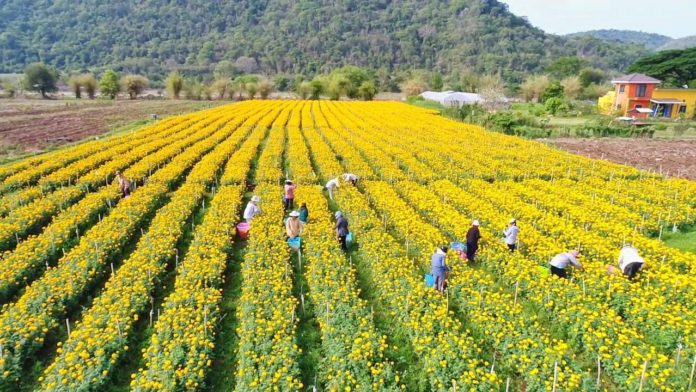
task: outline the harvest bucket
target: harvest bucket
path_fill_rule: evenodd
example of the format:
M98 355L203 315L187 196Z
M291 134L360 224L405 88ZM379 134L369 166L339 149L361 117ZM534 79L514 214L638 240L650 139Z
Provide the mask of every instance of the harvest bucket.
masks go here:
M294 237L296 238L288 239L287 241L289 246L294 250L299 250L301 246L301 238L299 237Z
M426 287L434 287L435 285L435 279L433 275L431 274L425 274L424 279L425 277L425 282L424 282Z
M245 222L241 222L236 226L237 232L238 234L241 239L248 239L248 234L250 227L249 223Z

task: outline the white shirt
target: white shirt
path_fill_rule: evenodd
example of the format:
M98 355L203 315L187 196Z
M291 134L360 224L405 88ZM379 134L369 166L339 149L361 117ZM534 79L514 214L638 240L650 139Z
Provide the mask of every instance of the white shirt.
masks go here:
M503 231L503 232L505 236L505 243L509 245L513 245L516 243L518 234L519 232L519 228L515 225L514 225Z
M244 211L243 218L248 221L250 220L256 215L261 212L261 209L256 205L253 202L249 201Z
M339 187L339 182L335 179L331 179L333 180L328 181L326 185L326 188L329 189L335 189Z
M557 255L551 260L549 264L554 267L561 269L565 269L570 264L578 268L582 268L582 266L572 254L568 252L564 252L566 253L561 253Z
M638 253L637 249L633 247L629 246L625 246L621 249L618 260L619 267L623 273L627 265L634 263L639 263L643 264L645 261Z
M358 177L357 175L350 173L345 173L343 176L344 181L357 181Z

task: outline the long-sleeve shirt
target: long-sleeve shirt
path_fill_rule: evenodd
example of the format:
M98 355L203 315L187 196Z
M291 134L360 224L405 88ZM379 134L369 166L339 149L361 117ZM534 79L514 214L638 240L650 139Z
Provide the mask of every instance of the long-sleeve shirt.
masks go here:
M336 179L332 179L326 183L326 188L329 189L335 189L339 187L339 183Z
M293 184L291 185L286 184L284 188L284 195L286 199L294 199L295 193L296 185Z
M337 219L337 221L335 227L338 236L347 236L349 232L348 223L348 221L342 216Z
M435 276L442 276L448 271L448 267L446 263L446 254L439 249L432 255L431 260L432 274Z
M300 217L299 215L300 222L301 221L305 223L308 221L308 209L305 207L301 207L299 210Z
M289 218L286 222L286 232L289 238L295 238L301 235L304 227L304 223L297 218Z
M513 245L516 243L519 231L519 229L516 225L512 225L502 232L505 236L505 243L509 245Z
M467 245L479 246L478 245L478 243L481 237L480 231L478 227L476 226L472 226L468 231L466 235L466 239Z
M619 267L623 273L626 267L630 264L635 263L639 263L643 264L645 261L638 253L637 249L630 246L626 246L621 249L618 260Z
M574 255L568 252L564 252L566 253L561 253L557 255L551 260L549 264L554 267L561 269L564 269L568 267L568 265L572 265L578 268L582 268L581 264Z
M130 181L126 178L122 176L119 176L117 177L119 186L119 190L124 191L129 188L130 188Z
M342 175L344 176L343 177L344 181L357 181L358 177L357 175L350 173L346 173Z
M253 217L261 212L261 210L259 206L250 201L247 205L244 211L243 218L248 221L249 221L254 218Z

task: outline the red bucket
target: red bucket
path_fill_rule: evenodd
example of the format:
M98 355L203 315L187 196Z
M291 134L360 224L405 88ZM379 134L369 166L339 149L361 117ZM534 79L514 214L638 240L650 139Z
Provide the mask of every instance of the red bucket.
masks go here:
M248 236L250 228L250 224L246 222L240 222L236 227L237 233L241 239L248 239Z

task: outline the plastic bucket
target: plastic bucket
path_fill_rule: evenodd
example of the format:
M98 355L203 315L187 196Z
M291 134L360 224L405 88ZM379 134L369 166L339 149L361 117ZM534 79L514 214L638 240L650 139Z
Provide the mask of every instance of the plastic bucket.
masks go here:
M426 287L434 287L435 285L435 279L433 275L431 274L425 274L424 278L424 282Z
M248 236L250 228L250 224L246 222L241 222L236 226L237 232L238 234L241 239L248 239Z
M294 250L299 250L301 246L301 238L299 237L294 237L296 238L288 239L287 241L289 246Z

